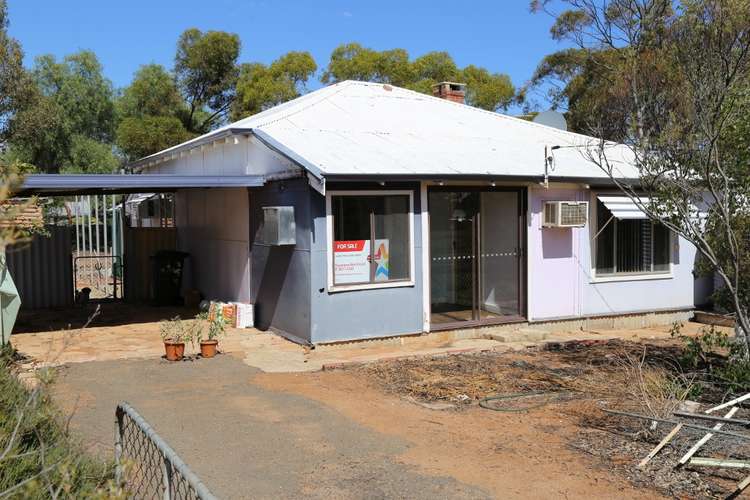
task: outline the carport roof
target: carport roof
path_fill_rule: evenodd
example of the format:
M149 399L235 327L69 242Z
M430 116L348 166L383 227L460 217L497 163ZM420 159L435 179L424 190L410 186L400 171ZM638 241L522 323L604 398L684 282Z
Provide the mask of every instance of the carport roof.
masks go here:
M124 174L33 174L25 177L21 187L15 195L29 195L33 194L48 195L60 195L98 193L127 193L169 191L177 189L200 188L261 187L264 183L264 178L260 176L238 175L233 176L221 175L204 175L156 174L152 175Z

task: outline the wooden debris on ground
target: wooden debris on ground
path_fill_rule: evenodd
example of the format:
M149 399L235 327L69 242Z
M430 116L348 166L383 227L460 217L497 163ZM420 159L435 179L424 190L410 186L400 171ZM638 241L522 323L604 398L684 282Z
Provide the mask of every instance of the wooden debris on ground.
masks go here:
M651 416L612 410L602 409L604 412L621 416L674 424L672 428L656 446L639 462L638 467L643 467L661 451L682 429L689 428L707 431L675 464L676 469L685 465L737 469L750 469L750 460L740 460L728 458L699 457L694 455L715 435L730 438L750 441L750 434L743 434L722 430L725 425L733 425L746 427L750 425L750 420L734 418L735 414L740 410L740 404L750 399L750 393L744 395L716 406L707 409L701 414L674 410L673 415L677 417L702 421L709 420L716 423L713 428L709 428L688 422L675 421L667 419L662 419ZM750 485L750 475L737 484L736 488L728 496L733 499ZM711 415L712 413L729 408L722 418Z

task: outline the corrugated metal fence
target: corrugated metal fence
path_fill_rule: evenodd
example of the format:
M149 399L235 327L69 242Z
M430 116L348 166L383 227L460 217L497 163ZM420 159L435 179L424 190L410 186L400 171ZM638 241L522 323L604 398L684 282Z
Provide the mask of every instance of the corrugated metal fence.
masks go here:
M46 226L49 236L36 236L29 242L12 246L7 249L7 264L19 292L23 309L51 308L73 305L74 299L72 264L72 243L71 226Z

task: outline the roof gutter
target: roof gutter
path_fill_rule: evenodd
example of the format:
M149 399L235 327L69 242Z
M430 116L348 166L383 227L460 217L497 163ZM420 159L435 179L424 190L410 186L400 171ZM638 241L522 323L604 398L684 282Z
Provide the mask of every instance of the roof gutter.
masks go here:
M486 174L457 174L388 174L370 175L366 174L358 175L326 175L327 182L360 182L364 181L385 182L432 181L475 181L498 182L526 182L544 184L545 175L508 175ZM548 176L549 182L584 184L594 188L604 187L611 188L617 185L610 177L582 177ZM617 181L636 187L640 185L640 179L622 178Z

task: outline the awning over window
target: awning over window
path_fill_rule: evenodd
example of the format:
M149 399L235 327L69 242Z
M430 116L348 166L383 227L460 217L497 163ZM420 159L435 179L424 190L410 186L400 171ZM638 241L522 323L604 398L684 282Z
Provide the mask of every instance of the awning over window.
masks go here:
M622 196L602 195L597 197L613 215L616 219L648 219L647 215L627 196ZM647 198L640 198L641 203L648 204L650 200Z

